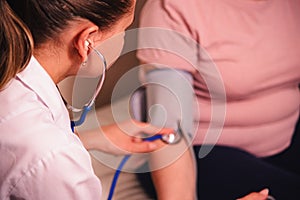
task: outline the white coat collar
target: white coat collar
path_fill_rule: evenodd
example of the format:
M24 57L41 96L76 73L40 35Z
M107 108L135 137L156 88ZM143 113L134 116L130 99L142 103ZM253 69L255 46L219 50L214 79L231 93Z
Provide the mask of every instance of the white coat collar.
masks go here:
M25 84L35 92L43 103L49 108L55 121L59 119L61 116L62 112L67 112L60 94L55 84L49 75L34 57L32 55L32 57L27 67L21 72L17 74L17 78L18 78Z

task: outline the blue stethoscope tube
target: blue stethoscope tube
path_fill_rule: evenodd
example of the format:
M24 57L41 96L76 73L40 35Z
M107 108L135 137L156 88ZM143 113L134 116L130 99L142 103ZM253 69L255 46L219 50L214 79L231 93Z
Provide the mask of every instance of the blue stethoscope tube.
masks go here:
M117 181L122 169L128 160L131 156L132 155L125 155L121 162L120 163L117 169L113 178L109 193L108 198L108 200L111 200L113 196L115 188L116 188ZM161 140L163 138L161 133L156 135L152 136L148 138L145 138L144 141L149 141L149 142L157 140Z
M122 169L128 160L131 156L132 155L125 155L121 162L120 163L114 175L110 189L108 197L108 200L111 200L112 198L116 187L117 181Z
M109 193L108 200L111 200L113 196L114 192L117 182L117 181L122 169L128 160L131 156L132 155L125 155L121 162L120 163L117 169L113 178ZM161 133L156 135L152 136L148 138L145 138L144 141L151 141L149 142L153 141L158 140L163 138Z

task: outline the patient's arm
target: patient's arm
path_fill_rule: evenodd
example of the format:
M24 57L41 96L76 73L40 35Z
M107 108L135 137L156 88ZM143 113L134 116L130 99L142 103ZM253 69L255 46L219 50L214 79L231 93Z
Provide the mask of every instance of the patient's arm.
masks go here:
M147 73L145 77L147 85L146 91L147 95L147 108L149 117L148 121L152 124L161 127L170 127L176 130L179 122L182 128L185 133L192 133L193 121L193 104L194 94L192 86L192 78L189 73L172 69L156 69ZM181 143L176 145L167 145L157 151L151 155L151 160L150 165L152 170L152 177L157 193L159 200L179 200L186 199L191 200L195 199L196 177L193 154L190 148L191 144L190 139L190 135L185 134L186 139L181 140Z
M184 147L185 145L183 141L178 147L171 147L174 149L169 149L169 154L165 151L165 156L160 154L161 155L153 155L151 159L151 167L155 169L157 167L163 163L167 164L164 159L160 164L158 160L163 159L173 154L174 156L174 151L179 151L183 149L186 149L183 154L176 159L173 163L169 164L165 167L159 169L152 172L152 179L156 189L157 195L159 200L183 200L181 199L194 200L196 194L195 190L196 184L195 176L196 178L196 172L193 159L193 153Z

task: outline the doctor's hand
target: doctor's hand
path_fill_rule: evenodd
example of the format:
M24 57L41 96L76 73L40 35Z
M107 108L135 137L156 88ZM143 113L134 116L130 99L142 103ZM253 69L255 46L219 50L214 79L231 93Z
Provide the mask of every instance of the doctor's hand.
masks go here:
M98 150L112 154L118 155L122 155L134 153L142 153L154 151L158 149L165 144L158 140L151 142L147 141L143 141L142 136L151 136L157 134L157 133L164 134L172 133L175 130L167 128L161 128L155 127L150 124L136 121L129 120L118 124L113 124L100 127L96 129L86 131L82 131L78 133L79 137L83 143L86 149L91 150Z

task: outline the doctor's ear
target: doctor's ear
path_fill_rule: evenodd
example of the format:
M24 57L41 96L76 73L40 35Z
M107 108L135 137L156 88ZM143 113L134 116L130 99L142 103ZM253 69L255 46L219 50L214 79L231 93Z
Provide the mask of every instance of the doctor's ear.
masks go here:
M75 47L77 50L81 60L81 62L83 62L87 59L88 55L90 52L92 48L93 44L93 42L91 40L87 39L79 41L78 42L75 46Z
M87 58L92 46L93 46L93 38L98 36L96 35L100 34L98 32L98 27L94 25L95 26L91 26L85 29L81 32L78 35L74 41L74 46L77 50L79 55L80 55L81 62L84 62Z

